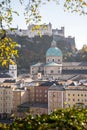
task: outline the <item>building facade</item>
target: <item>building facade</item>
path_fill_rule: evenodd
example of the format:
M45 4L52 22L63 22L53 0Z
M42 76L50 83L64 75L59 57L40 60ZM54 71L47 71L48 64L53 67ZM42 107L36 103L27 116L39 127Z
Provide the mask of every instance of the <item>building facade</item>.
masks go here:
M53 40L51 44L51 47L47 49L49 50L46 51L46 62L44 63L40 63L40 62L30 66L30 73L32 78L35 79L54 79L52 80L59 79L63 79L64 76L66 78L68 74L70 79L71 76L71 78L78 75L85 75L87 78L86 73L87 75L87 62L63 62L63 55L61 50L56 46L56 42Z
M34 79L34 76L36 78L41 78L44 77L54 79L58 79L62 73L62 53L60 49L56 47L56 43L57 42L53 41L50 48L47 50L46 55L46 63L45 64L41 63L37 63L37 64L31 66L30 69L30 73ZM38 73L39 73L39 77L38 77Z
M13 106L13 92L11 86L0 86L0 118L5 118L9 116L12 112Z
M81 85L76 85L72 84L74 85L66 85L68 86L60 85L54 85L49 88L48 93L48 113L52 113L51 112L60 108L63 108L76 106L83 105L81 106L87 107L87 86L83 85L79 84Z

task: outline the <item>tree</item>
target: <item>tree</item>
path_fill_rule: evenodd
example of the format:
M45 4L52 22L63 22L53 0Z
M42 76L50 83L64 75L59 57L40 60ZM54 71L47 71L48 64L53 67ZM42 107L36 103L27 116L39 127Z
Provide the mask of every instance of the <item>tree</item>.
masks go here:
M66 9L71 12L76 12L80 14L80 15L85 14L87 14L87 0L65 0L65 4L64 2L65 9Z
M12 56L17 56L17 51L16 46L17 48L17 43L13 42L12 40L7 37L6 32L4 25L5 25L9 28L8 29L12 30L12 28L10 28L11 24L13 20L13 14L19 15L20 17L20 15L17 11L13 10L12 5L12 0L0 0L0 54L1 52L0 57L0 62L3 66L4 65L11 63L9 62L14 63L12 59ZM18 0L20 3L20 5L24 5L22 4L26 3L24 11L24 15L25 17L26 23L32 23L32 22L37 24L38 23L41 21L42 17L41 17L39 9L42 5L47 4L47 2L53 1L58 3L62 1L58 0L45 0L45 2L42 0ZM86 14L87 2L86 0L64 0L64 6L66 10L73 12L79 12L81 14ZM37 29L39 31L40 26L38 25L31 29L33 30ZM44 25L43 27L45 27Z

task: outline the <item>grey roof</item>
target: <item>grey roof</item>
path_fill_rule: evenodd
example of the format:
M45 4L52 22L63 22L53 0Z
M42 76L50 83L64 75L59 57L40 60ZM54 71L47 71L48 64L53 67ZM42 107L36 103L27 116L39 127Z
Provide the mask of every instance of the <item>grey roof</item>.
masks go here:
M3 82L5 83L16 83L16 81L14 80L10 80L8 79Z
M2 73L0 74L0 78L11 78L13 77L8 74Z
M55 84L55 83L48 89L51 90L56 90L63 91L64 90L64 86L60 84L58 85Z
M36 103L32 105L31 106L31 107L35 107L44 108L48 108L48 104Z
M54 62L50 62L50 63L45 64L45 66L62 66L62 64L58 64Z
M87 62L63 62L63 66L87 66Z
M60 84L56 81L47 81L43 83L39 86L48 86L49 87L53 85L54 84L58 85Z
M78 86L72 85L74 86L70 85L66 87L65 86L65 90L74 90L83 91L87 91L87 86L85 85L76 85Z
M44 64L39 62L33 65L32 66L36 67L40 66L44 66Z

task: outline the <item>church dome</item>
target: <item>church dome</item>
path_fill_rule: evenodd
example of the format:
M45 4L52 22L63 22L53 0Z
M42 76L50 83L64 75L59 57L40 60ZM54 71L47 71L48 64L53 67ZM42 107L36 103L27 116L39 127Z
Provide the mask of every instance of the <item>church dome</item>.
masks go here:
M60 56L61 57L62 56L62 52L59 48L55 47L51 47L47 50L46 55L47 56Z

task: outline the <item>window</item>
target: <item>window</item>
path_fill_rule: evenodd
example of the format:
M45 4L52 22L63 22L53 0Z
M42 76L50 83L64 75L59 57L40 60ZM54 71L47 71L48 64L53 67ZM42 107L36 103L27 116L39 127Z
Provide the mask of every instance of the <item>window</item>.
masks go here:
M70 101L70 98L67 100Z
M58 72L59 73L60 73L59 69Z
M38 97L38 94L36 94L36 97Z
M51 73L53 73L53 70L51 70Z
M87 102L87 99L85 99L85 102Z
M42 90L39 91L42 92Z
M47 93L47 90L45 90L45 93Z
M41 97L42 97L41 93L40 96Z
M46 93L44 97L47 97L47 95Z
M37 98L36 101L39 101Z
M38 89L35 91L38 92Z
M32 75L34 72L35 71L32 71Z
M54 62L54 59L51 60Z

